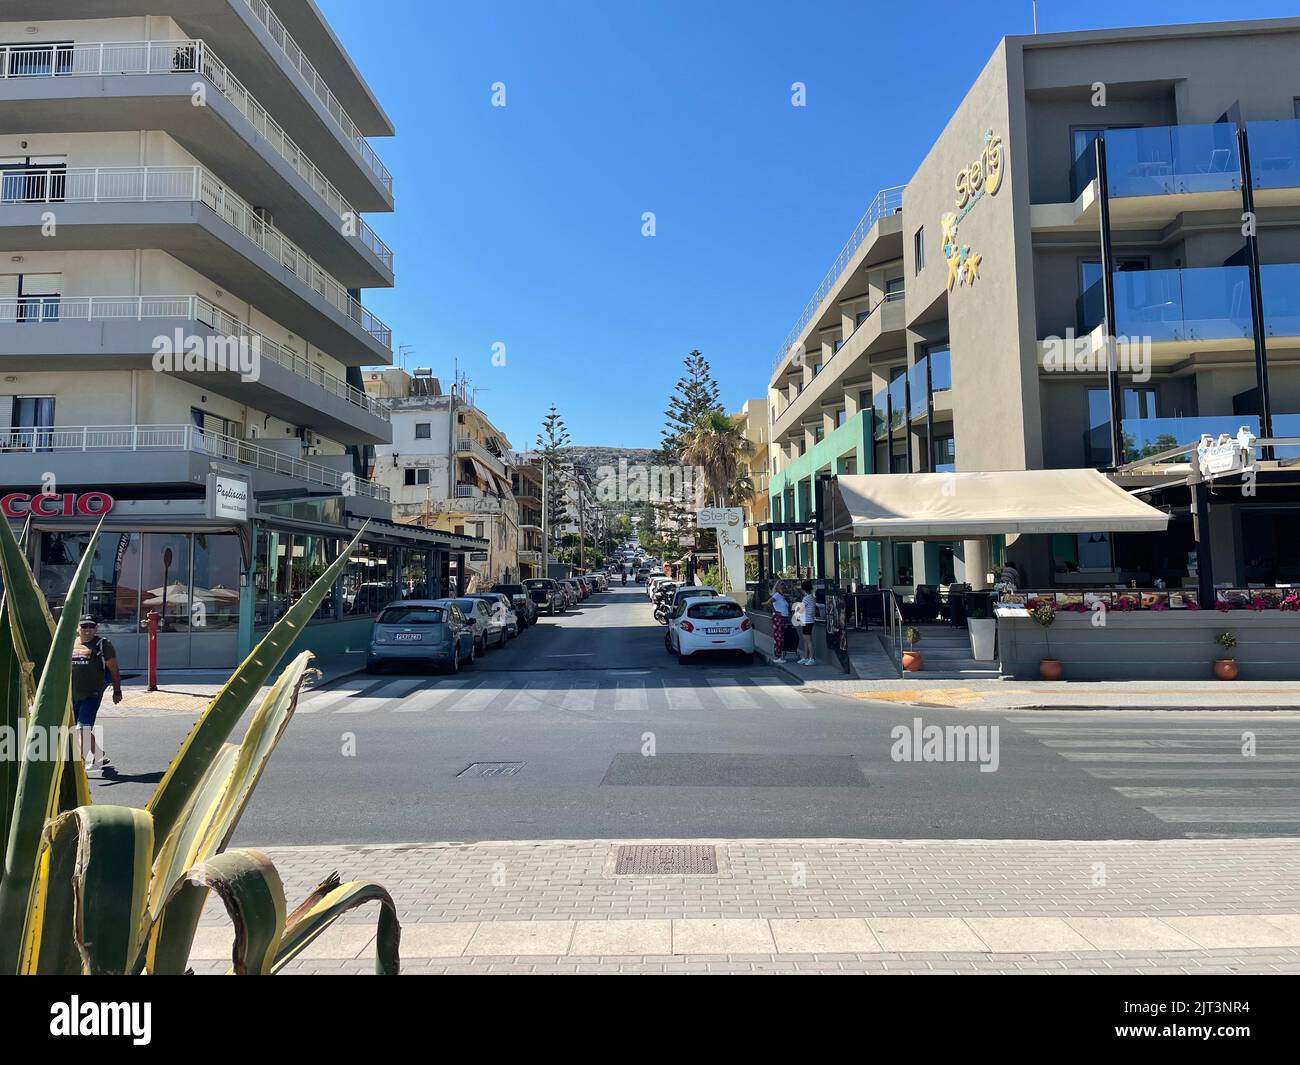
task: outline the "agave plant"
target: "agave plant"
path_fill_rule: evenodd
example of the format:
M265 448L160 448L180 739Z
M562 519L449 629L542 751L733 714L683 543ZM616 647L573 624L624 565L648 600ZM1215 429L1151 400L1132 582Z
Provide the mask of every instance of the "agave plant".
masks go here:
M185 972L199 919L210 891L216 891L234 927L233 973L276 973L346 912L367 902L379 902L376 971L397 974L400 927L391 897L379 884L328 877L294 910L288 913L283 886L271 860L258 851L226 848L270 756L293 714L312 653L300 653L279 675L253 715L240 744L228 742L232 732L342 572L361 534L262 639L197 720L145 808L93 805L71 722L71 653L99 530L92 536L71 583L61 615L55 623L9 524L0 518L0 570L5 588L0 604L0 726L26 738L19 761L0 760L0 838L5 841L3 874L0 878L0 973L176 974Z

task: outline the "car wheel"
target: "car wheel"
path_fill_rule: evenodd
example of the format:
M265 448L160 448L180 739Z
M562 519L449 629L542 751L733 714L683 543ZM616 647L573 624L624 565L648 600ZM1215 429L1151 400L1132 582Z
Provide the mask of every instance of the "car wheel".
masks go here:
M678 653L678 663L684 665L689 663L690 656L683 653L679 650Z
M364 671L368 674L378 674L382 672L384 667L379 663L367 663Z
M460 660L459 647L457 645L450 657L449 663L444 666L442 672L452 675L458 674L460 669Z
M481 644L476 652L482 656L486 656L488 648L488 643L486 633L482 638Z
M664 641L665 650L671 654L673 650L669 634L666 631Z
M476 643L472 637L471 639L469 649L469 653L467 658L465 664L469 666L473 666L476 658Z

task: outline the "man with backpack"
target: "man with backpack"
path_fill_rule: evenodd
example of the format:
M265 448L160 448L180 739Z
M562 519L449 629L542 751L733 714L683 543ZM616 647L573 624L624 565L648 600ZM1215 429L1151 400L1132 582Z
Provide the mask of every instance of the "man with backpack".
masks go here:
M97 620L91 614L80 618L77 641L73 645L71 669L71 697L82 757L87 769L111 770L111 764L96 738L95 723L105 689L112 683L114 704L122 702L121 678L115 650L110 641L99 636Z

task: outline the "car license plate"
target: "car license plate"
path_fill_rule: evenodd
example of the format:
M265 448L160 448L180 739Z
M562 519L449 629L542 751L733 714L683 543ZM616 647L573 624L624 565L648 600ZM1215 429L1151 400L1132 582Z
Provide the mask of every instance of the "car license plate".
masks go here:
M398 633L393 635L394 642L417 642L422 640L422 634L418 633Z
M706 628L705 630L706 634L713 635L723 635L730 634L733 630L730 628Z

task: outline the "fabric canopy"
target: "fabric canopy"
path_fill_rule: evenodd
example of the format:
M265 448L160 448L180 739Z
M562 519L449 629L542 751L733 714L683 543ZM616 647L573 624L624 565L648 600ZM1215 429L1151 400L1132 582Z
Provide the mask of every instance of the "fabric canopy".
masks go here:
M1170 516L1131 495L1094 469L995 472L845 475L832 479L827 489L829 516L826 533L829 540L878 539L924 540L973 538L1001 534L1116 532L1165 532Z

